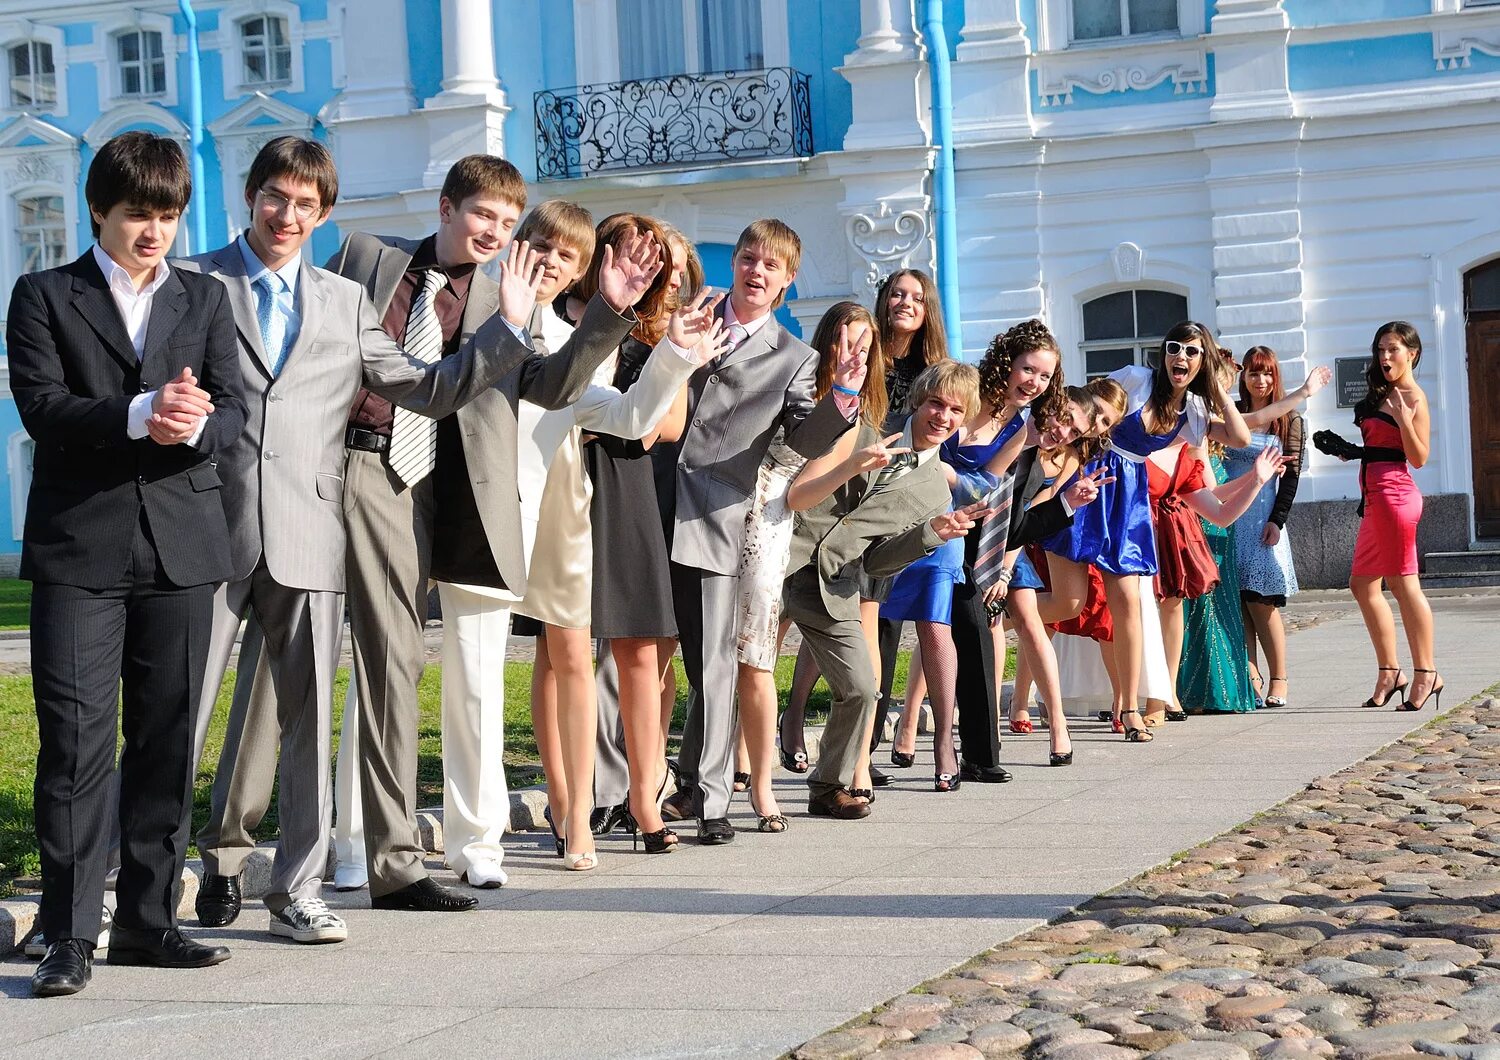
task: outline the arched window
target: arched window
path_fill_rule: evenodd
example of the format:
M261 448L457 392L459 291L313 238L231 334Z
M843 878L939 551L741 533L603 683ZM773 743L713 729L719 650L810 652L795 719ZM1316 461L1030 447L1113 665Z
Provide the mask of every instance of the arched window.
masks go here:
M1186 296L1170 292L1151 290L1127 290L1112 293L1087 301L1082 307L1084 340L1081 346L1086 377L1094 378L1128 365L1146 363L1146 356L1159 346L1167 330L1189 317Z
M55 108L58 101L57 78L52 44L39 40L27 40L11 45L7 50L8 74L8 107L25 110L50 111Z
M17 198L18 237L21 249L21 274L37 272L64 264L67 259L67 226L63 198L59 195L41 195Z
M284 84L292 80L292 51L286 19L267 15L258 15L239 22L241 40L242 74L241 84L248 87Z

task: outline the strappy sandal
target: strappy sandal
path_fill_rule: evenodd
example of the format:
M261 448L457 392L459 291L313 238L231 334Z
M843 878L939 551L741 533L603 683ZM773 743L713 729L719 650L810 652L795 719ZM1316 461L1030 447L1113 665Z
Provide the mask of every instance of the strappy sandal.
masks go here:
M1396 682L1383 698L1377 701L1373 696L1364 701L1360 706L1367 709L1372 708L1385 707L1398 693L1404 693L1408 686L1400 667L1391 667L1379 666L1378 671L1390 672L1394 671L1398 676Z
M1154 741L1154 734L1144 727L1132 727L1126 726L1123 731L1127 742L1138 743ZM1134 714L1142 718L1144 723L1145 719L1138 709L1133 709L1122 712L1122 717Z
M1287 699L1283 696L1276 696L1266 695L1261 705L1267 708L1284 708L1287 704ZM1287 685L1287 678L1283 677L1271 677L1270 682L1280 681Z
M1424 673L1434 675L1434 684L1420 704L1404 699L1395 709L1399 711L1412 712L1423 710L1430 699L1436 711L1440 705L1440 696L1445 686L1435 669L1414 668L1414 673Z
M747 772L734 772L732 780L732 790L737 793L747 791L751 783L751 774Z
M866 800L866 802L872 804L875 800L875 794L873 788L851 788L847 791L852 797Z
M1034 730L1034 724L1029 716L1023 716L1018 718L1014 718L1009 721L1009 728L1012 733L1017 734L1031 734Z

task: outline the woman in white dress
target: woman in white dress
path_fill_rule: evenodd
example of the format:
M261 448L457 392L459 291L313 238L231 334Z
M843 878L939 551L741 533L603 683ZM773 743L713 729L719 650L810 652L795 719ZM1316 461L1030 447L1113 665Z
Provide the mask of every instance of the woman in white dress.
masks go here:
M807 461L776 438L759 471L756 494L746 518L746 531L739 569L740 592L737 645L740 724L750 763L750 801L762 832L785 832L787 823L776 802L772 782L776 751L776 691L774 670L785 625L781 620L781 600L794 523L785 496ZM815 396L819 400L831 389L835 366L852 352L864 358L868 369L860 395L860 418L875 427L883 422L886 409L885 366L872 315L863 306L847 301L834 304L821 318L811 343L820 356ZM849 430L834 446L844 459L853 454L857 431Z

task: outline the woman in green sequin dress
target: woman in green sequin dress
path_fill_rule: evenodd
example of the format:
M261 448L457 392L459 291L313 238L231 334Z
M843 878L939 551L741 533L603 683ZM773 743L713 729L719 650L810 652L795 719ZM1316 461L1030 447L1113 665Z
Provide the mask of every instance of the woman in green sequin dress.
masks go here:
M1221 527L1203 520L1204 533L1220 571L1220 583L1210 593L1186 602L1184 649L1178 679L1178 696L1185 710L1218 713L1254 711L1255 699L1249 676L1240 606L1240 587L1234 538L1235 526ZM1224 484L1228 477L1219 453L1212 453L1210 463L1217 483Z

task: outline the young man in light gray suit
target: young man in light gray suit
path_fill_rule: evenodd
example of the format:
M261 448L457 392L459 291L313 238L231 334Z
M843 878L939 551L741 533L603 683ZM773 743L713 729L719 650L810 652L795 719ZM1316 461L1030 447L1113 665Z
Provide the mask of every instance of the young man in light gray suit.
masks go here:
M342 628L346 538L344 516L345 421L360 383L425 416L445 416L484 392L513 370L532 377L544 367L523 336L537 286L536 272L514 248L501 276L498 314L478 325L454 356L436 359L439 337L428 333L409 355L387 335L366 292L356 283L301 262L301 248L337 201L337 174L327 148L314 141L282 136L266 144L250 167L245 189L252 225L243 238L217 252L193 259L191 265L219 278L229 290L239 335L249 417L246 433L221 459L234 562L233 579L217 593L209 659L197 727L199 753L241 617L253 607L265 635L281 731L280 841L268 904L272 933L303 942L340 942L347 928L320 899L330 831L329 761L332 686ZM584 388L597 363L579 359L562 389L569 400ZM238 734L232 721L217 780L233 785ZM425 286L412 315L435 333L434 290ZM206 864L206 873L225 879L224 865Z
M842 819L867 817L871 804L849 792L880 691L860 619L860 575L889 578L948 540L965 535L985 513L981 503L950 512L950 491L937 448L979 408L978 372L971 366L946 360L924 370L914 381L910 400L914 409L893 449L870 424L861 425L854 453L842 461L833 454L811 461L788 495L788 505L796 514L783 598L783 618L796 622L831 688L832 704L817 763L808 776L810 814Z
M814 401L817 353L783 329L771 314L795 279L802 248L797 234L779 220L757 220L743 231L734 249L732 289L721 310L731 345L728 353L695 372L689 381L689 421L679 447L671 547L673 593L686 673L693 688L679 761L680 789L663 808L670 820L698 817L700 843L728 843L735 835L727 819L732 790L735 741L737 662L726 646L735 644L739 568L747 515L765 453L777 431L784 431L787 444L807 457L821 456L853 423L865 367L861 357L851 356L836 367L833 389L822 401Z

